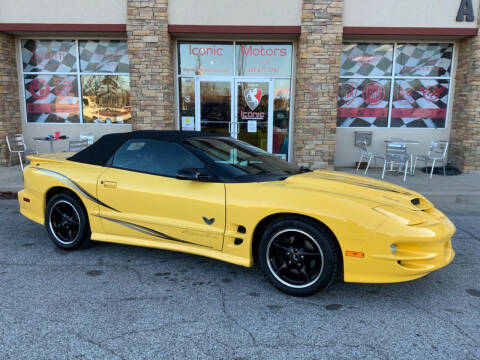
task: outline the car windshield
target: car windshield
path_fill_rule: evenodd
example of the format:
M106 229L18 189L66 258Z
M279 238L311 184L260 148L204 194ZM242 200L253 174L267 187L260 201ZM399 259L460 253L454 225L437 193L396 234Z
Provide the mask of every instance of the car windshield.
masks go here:
M288 176L303 171L295 165L287 162L263 150L241 141L229 138L199 138L187 140L186 143L203 153L204 155L218 166L227 177L238 178L251 175L269 175Z

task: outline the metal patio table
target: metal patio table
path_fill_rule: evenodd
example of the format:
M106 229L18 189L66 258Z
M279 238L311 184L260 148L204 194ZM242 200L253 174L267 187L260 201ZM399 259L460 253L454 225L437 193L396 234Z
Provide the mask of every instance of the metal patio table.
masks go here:
M50 144L50 152L53 153L55 152L54 147L54 142L62 140L66 140L70 139L68 137L57 139L54 137L34 137L33 140L37 142L49 142Z
M408 149L408 145L419 145L422 143L421 142L416 140L398 139L394 139L390 138L383 141L386 143L393 143L405 145ZM413 175L413 156L411 152L410 153L410 175Z

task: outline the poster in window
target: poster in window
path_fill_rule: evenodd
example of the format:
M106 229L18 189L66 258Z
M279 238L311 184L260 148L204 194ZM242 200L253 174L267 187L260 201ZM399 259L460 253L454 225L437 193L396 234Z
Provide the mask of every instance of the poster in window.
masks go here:
M77 63L75 41L71 40L22 40L22 54L23 72L60 72L62 73L77 72Z
M338 102L337 127L386 127L388 124L388 113L390 93L391 80L387 79L365 79L352 78L348 79L340 79L338 93Z
M393 44L361 43L347 43L343 45L341 57L341 76L361 76L365 77L388 76L392 75L393 53Z
M127 44L125 40L81 40L79 43L80 67L82 72L108 72L129 73L129 62Z
M423 43L419 44L398 44L396 52L395 74L399 76L420 77L450 77L451 73L452 58L453 52L453 44L436 44Z
M27 122L52 123L79 123L79 102L78 93L77 76L65 75L49 75L43 74L41 75L25 75L24 81L26 106Z
M448 99L449 85L448 80L425 79L399 79L395 81L391 120L391 127L398 127L437 128L444 128L446 120Z

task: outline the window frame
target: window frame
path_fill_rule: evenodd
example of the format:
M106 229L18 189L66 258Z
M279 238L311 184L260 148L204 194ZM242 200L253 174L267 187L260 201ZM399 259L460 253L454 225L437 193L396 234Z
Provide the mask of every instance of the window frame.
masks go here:
M130 81L130 72L126 73L122 72L81 72L80 61L79 41L100 41L104 40L109 41L123 41L127 42L127 38L103 37L66 37L62 36L54 37L23 36L18 38L18 63L20 82L20 89L22 93L21 98L24 117L24 122L27 124L44 124L49 125L56 124L67 125L92 124L100 126L104 126L105 124L90 122L85 122L83 116L83 103L81 83L81 75L94 75L103 76L107 75L128 76ZM79 103L79 123L59 122L51 122L47 123L43 122L28 122L25 88L25 75L45 75L76 76L77 78L78 95ZM77 63L75 72L48 72L44 71L38 72L25 72L23 68L23 63L22 42L23 40L64 41L74 41L75 45L75 51ZM115 124L119 126L124 124Z
M346 127L336 126L337 129L384 129L410 129L417 130L421 129L426 130L445 130L450 128L452 93L454 90L454 84L456 69L456 41L417 40L413 39L409 40L399 41L373 40L360 40L358 41L351 39L342 42L342 48L344 44L389 44L393 45L392 72L390 76L356 76L340 75L338 79L368 79L391 80L388 113L387 127L380 127L372 126L368 127L350 126ZM448 92L447 106L446 110L445 123L444 127L433 128L429 127L392 127L391 125L395 79L404 80L425 79L430 80L447 80L449 85ZM449 77L415 76L401 76L395 74L396 69L395 69L397 53L397 44L448 44L452 45L452 62ZM338 96L338 86L337 88L337 98Z

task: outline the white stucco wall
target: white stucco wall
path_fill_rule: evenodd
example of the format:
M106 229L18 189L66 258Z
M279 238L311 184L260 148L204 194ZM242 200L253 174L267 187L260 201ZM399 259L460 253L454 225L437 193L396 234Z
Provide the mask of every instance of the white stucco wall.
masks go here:
M127 0L25 0L0 0L0 23L49 23L72 24L126 24L127 12Z
M456 22L456 18L461 1L459 0L344 0L344 26L371 27L432 27L455 28L475 28L478 22ZM479 6L479 0L472 0L474 10L474 14L477 21Z
M168 15L170 24L181 25L241 25L264 26L297 26L301 24L301 12L302 0L296 0L220 0L175 0L169 2Z

